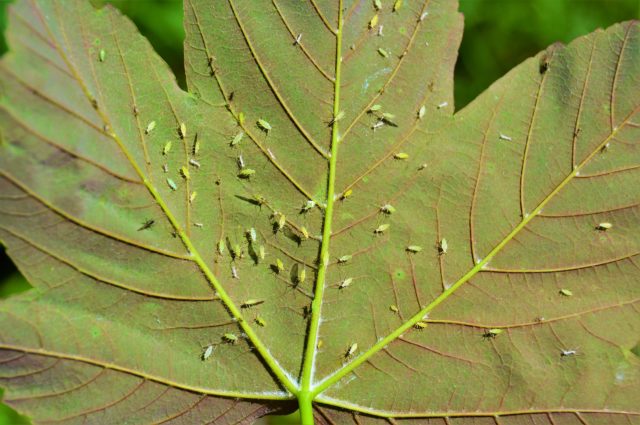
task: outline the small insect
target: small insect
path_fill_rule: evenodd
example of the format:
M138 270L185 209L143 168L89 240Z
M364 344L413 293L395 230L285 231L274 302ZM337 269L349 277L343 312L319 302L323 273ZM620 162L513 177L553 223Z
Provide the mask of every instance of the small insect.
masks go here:
M296 37L294 42L294 46L297 45L299 45L302 37L302 33L299 33Z
M573 292L571 290L567 289L562 289L558 292L563 296L567 296L568 297L573 296Z
M100 62L104 62L106 58L106 53L105 49L100 49L99 54L99 60Z
M382 48L378 48L377 53L378 51L379 55L385 58L387 58L389 57L389 53L384 49Z
M352 259L352 255L344 255L338 258L338 263L345 263L351 260Z
M384 204L380 209L380 211L384 213L389 215L393 214L396 210L391 204Z
M223 340L233 345L237 344L238 340L238 338L235 334L231 333L225 333L222 337Z
M194 202L197 196L197 191L192 191L189 198L189 202L192 203Z
M379 25L377 33L377 36L383 36L383 27L384 27L383 25Z
M389 306L389 310L393 312L394 313L398 313L399 311L398 307L397 306L392 304L392 305Z
M322 339L319 339L316 346L318 348L316 349L321 349L323 347L324 343Z
M267 152L270 158L274 160L276 159L275 155L273 153L270 149L271 148L267 148Z
M566 349L568 350L562 349L561 352L561 357L564 357L573 356L577 354L577 350L573 349Z
M260 245L258 251L258 255L261 260L264 260L265 256L265 249L263 245Z
M399 153L394 154L394 158L400 160L404 160L409 158L409 154L403 152L399 152Z
M153 121L149 122L145 130L145 134L150 134L152 130L153 131L156 126L156 121Z
M266 326L266 322L261 316L257 316L254 320L254 322L258 325L262 327L264 327Z
M352 343L354 344L351 344L345 354L345 359L349 359L350 358L355 354L358 349L358 344L356 343Z
M348 189L342 194L341 199L346 199L352 195L353 191L352 189Z
M483 334L484 339L485 338L494 338L498 336L500 334L504 332L504 330L502 329L497 328L493 328L488 330Z
M411 253L417 253L421 251L422 251L422 247L417 245L410 245L406 247L406 251L407 251Z
M203 361L207 360L213 353L214 349L214 346L212 345L208 345L205 349L201 357Z
M444 107L448 106L448 102L444 101L446 102L443 102L437 105L437 108L439 109L446 108Z
M428 12L423 12L425 13L422 13L419 19L420 22L424 20L429 14Z
M353 278L347 278L340 282L340 283L338 286L339 289L343 289L349 287L352 282L353 282Z
M230 144L230 146L234 146L238 144L242 139L244 135L244 133L242 132L240 132L234 136Z
M305 226L301 226L300 231L305 240L309 238L309 234L308 231Z
M167 164L163 164L162 168L164 173L168 173L169 169Z
M247 236L248 236L251 242L256 242L257 238L257 233L255 229L255 228L252 227L246 231Z
M445 254L447 253L448 247L448 243L446 239L444 237L438 244L438 252L440 255Z
M404 0L396 0L393 6L393 12L395 12L401 8L403 1Z
M201 228L205 225L202 223L198 222L194 222L193 225L196 227Z
M283 262L278 258L275 263L275 268L278 274L284 271L285 270Z
M298 268L297 281L298 284L302 284L305 282L306 278L306 270L304 266Z
M272 125L271 127L270 123L263 119L258 119L257 124L259 128L268 133L268 132L272 130Z
M237 160L238 165L241 169L245 167L245 163L242 155L238 155Z
M221 255L223 255L226 249L226 245L224 240L222 239L221 238L218 242L217 247L218 253Z
M376 10L380 10L382 9L382 5L381 0L374 0L373 5L374 3L374 7Z
M244 126L245 120L245 116L244 112L239 112L238 117L238 122L240 126Z
M147 219L138 230L139 231L145 230L150 228L154 225L155 221L156 220L151 219Z
M504 134L500 133L499 138L500 140L511 141L512 141L512 137L509 136Z
M259 194L255 194L253 197L253 201L258 205L260 206L266 203L266 198L263 196Z
M178 190L177 189L177 186L175 182L170 178L167 178L166 180L169 187L174 191Z
M370 29L374 28L377 24L379 20L379 15L376 13L372 18L370 21L368 25Z
M180 170L180 172L182 176L185 180L189 180L190 178L190 174L188 169L186 166L182 166Z
M419 119L423 119L426 113L426 106L424 105L422 105L419 109L417 114L418 118Z
M185 123L180 123L178 130L180 138L182 139L186 138L186 131L187 131Z
M243 168L238 174L238 178L239 177L243 179L247 179L251 177L251 176L255 174L255 170L247 168Z
M429 324L423 321L417 321L413 326L414 328L418 330L422 330L426 328L428 325Z
M188 161L190 162L188 163L197 168L200 168L201 164L196 160L192 158Z
M385 123L395 125L395 123L394 121L396 117L394 114L388 113L382 113L382 119Z
M241 305L242 308L248 308L256 306L261 304L265 302L264 300L256 299L251 299L244 301Z
M381 224L381 225L377 227L374 231L374 233L379 234L384 233L390 226L390 224Z
M172 142L171 141L167 141L163 149L163 155L167 155L171 150L172 146Z
M316 202L312 200L308 200L303 206L302 205L301 212L305 213L312 209L316 206Z
M610 142L608 142L601 148L600 153L605 153L610 147ZM577 131L578 133L580 129L578 129ZM577 137L577 134L576 135Z
M425 163L421 164L418 168L418 171L421 171L427 168L427 164Z
M607 222L601 222L603 223L599 223L596 227L596 229L602 231L606 231L612 228L613 226L611 223Z
M134 116L138 116L139 115L139 111L138 107L134 105L132 109L133 114Z
M199 141L197 133L196 133L193 147L192 149L193 155L198 155L198 154L200 150L200 141Z
M278 214L278 218L276 222L277 230L281 230L286 224L286 216L283 214Z
M234 259L238 259L242 257L242 250L239 244L236 244L231 247L231 254Z
M382 108L382 106L378 104L374 104L369 110L370 114L371 113L378 111Z
M374 131L384 126L385 124L386 123L382 120L380 120L373 124L372 128Z
M340 120L345 117L345 112L340 110L330 122L329 125L332 125Z
M231 270L232 278L237 279L239 279L239 276L236 268L235 265L232 265Z

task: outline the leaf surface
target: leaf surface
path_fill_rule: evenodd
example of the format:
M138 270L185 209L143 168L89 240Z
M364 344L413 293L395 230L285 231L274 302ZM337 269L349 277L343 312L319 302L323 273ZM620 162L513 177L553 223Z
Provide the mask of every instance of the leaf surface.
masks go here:
M638 24L620 24L580 39L568 46L555 45L514 69L463 110L453 115L452 75L463 22L454 1L385 2L378 12L370 2L273 2L185 0L185 64L189 93L181 92L169 70L127 20L110 7L94 10L83 2L24 1L11 8L10 53L3 59L0 158L0 238L35 289L1 304L2 383L13 406L39 420L110 422L248 422L273 410L288 410L297 397L305 421L374 423L398 418L411 423L473 422L548 423L638 421L639 392L637 255L640 251L638 201Z

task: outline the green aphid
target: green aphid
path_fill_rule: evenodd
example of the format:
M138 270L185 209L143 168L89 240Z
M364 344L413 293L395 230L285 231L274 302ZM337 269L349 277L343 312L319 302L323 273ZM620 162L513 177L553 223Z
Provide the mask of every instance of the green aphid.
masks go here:
M285 270L283 262L278 258L275 263L275 268L278 274L284 271Z
M241 304L242 309L243 308L250 308L261 304L265 302L264 300L258 299L249 299L245 301Z
M214 349L214 346L212 345L208 345L205 349L201 357L203 361L207 360L213 353Z
M341 120L345 116L345 112L343 111L339 111L337 115L331 120L330 125L331 125Z
M348 359L352 357L356 352L358 349L358 344L356 343L352 343L345 354L345 358Z
M338 258L338 263L345 263L351 260L352 259L352 255L344 255Z
M197 133L196 136L192 150L192 151L194 155L198 155L201 145L199 140L197 137Z
M379 111L382 107L382 106L378 104L374 104L369 110L369 112L375 112Z
M384 49L382 48L378 48L378 52L382 57L387 58L389 57L389 53Z
M353 278L347 278L340 282L340 283L338 286L339 289L343 289L349 287L352 282L353 282Z
M240 245L238 244L234 244L231 249L231 252L233 259L237 259L241 258L242 254L242 250Z
M297 284L302 284L305 282L306 278L306 270L304 266L300 267L298 267Z
M261 206L265 204L267 202L265 197L260 194L254 194L253 199L255 202L257 204Z
M222 239L221 239L218 241L217 248L220 255L224 255L224 253L226 249L226 245L224 240Z
M500 334L504 332L504 330L502 329L497 328L493 328L488 330L482 335L486 338L494 338L498 336Z
M394 313L398 313L399 311L398 307L395 305L390 305L388 309Z
M175 182L170 178L167 178L166 180L168 185L171 189L171 190L175 191L177 190L177 186Z
M106 58L106 53L105 49L100 49L99 54L99 60L100 62L104 62Z
M346 199L350 197L352 195L353 191L352 189L348 189L342 194L341 199L345 200Z
M381 224L381 225L377 227L374 231L374 233L379 234L384 233L390 226L390 224Z
M240 126L244 126L245 122L245 116L244 112L240 112L238 115L238 122Z
M396 0L393 6L393 12L394 12L398 11L401 7L403 3L403 0Z
M376 13L372 18L369 23L368 27L371 29L375 27L377 24L379 20L379 15Z
M238 177L245 179L246 179L250 178L253 175L255 174L255 170L248 168L244 168L238 172Z
M190 178L190 173L187 167L186 166L182 166L180 170L180 172L182 176L185 180L189 180Z
M260 245L258 251L258 255L261 260L264 260L265 258L265 249L263 245Z
M185 139L186 137L187 132L186 125L185 123L180 123L178 131L179 131L179 135L181 139Z
M156 126L156 121L153 121L149 122L145 130L145 134L149 134L153 131Z
M256 242L257 238L257 233L255 229L255 228L252 227L246 231L247 236L248 236L251 242Z
M446 239L444 237L438 244L438 250L439 254L446 254L448 250L448 243Z
M307 212L312 209L316 206L316 202L312 200L307 200L305 204L302 206L301 211L302 213Z
M257 123L258 127L267 132L267 133L272 130L272 127L269 122L263 119L258 119Z
M569 297L569 296L573 296L573 292L571 290L567 289L561 289L559 292L561 295Z
M396 116L395 114L387 113L382 113L382 119L388 122L393 122L394 119L395 121Z
M231 333L225 333L222 337L223 340L233 345L237 344L238 340L238 338L235 334Z
M243 140L244 132L239 132L239 133L235 135L230 144L232 146L234 146L241 142L242 138Z
M399 153L394 154L394 158L400 160L405 160L409 158L409 154L403 152L399 152Z
M406 247L406 251L407 251L411 253L417 253L421 251L422 251L423 248L421 246L415 245L410 245Z
M257 316L254 320L254 322L258 325L262 327L265 327L267 323L266 322L261 316Z
M418 111L418 119L423 119L426 113L426 106L424 105L422 105Z
M277 223L277 229L279 230L283 229L286 224L286 216L283 214L278 214L278 219L276 223Z
M381 0L374 0L373 5L374 3L374 8L377 10L381 10L382 8L382 4Z
M189 202L192 203L194 202L197 196L197 191L192 191L189 198Z
M167 141L163 149L163 155L167 155L171 150L172 146L172 142L171 141Z
M415 323L413 327L416 329L420 330L425 329L428 325L428 323L421 321L419 321Z
M393 214L396 210L391 204L384 204L380 209L380 211L384 213L389 215Z

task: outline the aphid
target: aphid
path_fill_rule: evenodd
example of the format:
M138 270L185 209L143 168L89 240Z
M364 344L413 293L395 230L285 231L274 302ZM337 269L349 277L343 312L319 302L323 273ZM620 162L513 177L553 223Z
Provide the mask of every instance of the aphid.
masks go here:
M262 317L258 316L254 319L254 322L258 325L262 327L264 327L266 326L266 322Z
M238 122L240 126L244 126L245 120L245 116L244 112L239 112L238 117Z
M437 105L437 108L440 109L444 108L444 107L448 106L448 102L444 101L446 102L443 102Z
M139 231L145 230L150 228L154 225L155 221L156 220L151 219L147 219L138 230Z
M253 197L254 200L256 204L260 205L260 206L266 203L266 198L259 194L255 194Z
M500 133L499 138L500 140L511 141L512 141L512 137L508 136L504 134Z
M297 282L298 284L302 284L305 282L306 278L306 270L304 266L300 267L298 267Z
M323 348L321 347L325 344L324 343L322 339L319 339L317 345L316 344L317 348L318 349Z
M596 229L602 231L606 231L612 228L613 226L611 223L607 222L601 222L603 223L599 223L596 227Z
M345 112L343 111L339 111L337 115L330 121L329 125L332 125L343 118L344 118L345 114Z
M225 333L222 337L223 340L229 343L234 345L237 344L238 338L235 334L231 333Z
M422 13L419 19L419 21L423 21L429 14L428 12L423 12L425 13Z
M573 292L571 290L567 289L561 289L559 292L561 295L569 297L569 296L573 296Z
M246 231L247 236L248 235L251 242L256 242L257 238L257 233L255 229L255 228L252 227Z
M182 166L180 170L180 172L182 176L185 180L189 180L190 178L190 174L188 169L186 166Z
M572 356L577 354L577 350L573 349L568 349L566 350L562 349L561 352L561 357L565 357Z
M196 134L192 151L194 155L198 155L198 154L200 150L200 142L196 132Z
M260 245L258 251L258 255L261 260L264 260L265 256L265 249L263 245Z
M373 105L369 110L369 112L374 112L379 111L382 107L381 105L377 104Z
M382 120L380 120L373 124L372 128L374 131L384 126L385 122Z
M382 48L378 48L378 50L377 50L380 55L385 58L388 58L389 54L386 50Z
M382 9L382 5L381 0L374 0L373 5L374 3L374 7L376 10L380 10Z
M99 58L100 62L104 62L106 58L106 53L105 49L100 49L99 54Z
M240 155L238 155L237 160L238 165L240 168L244 168L245 167L245 163L243 159L243 157L240 153Z
M421 251L422 251L422 247L417 245L410 245L406 247L406 251L413 253L417 253Z
M197 191L192 191L189 198L189 202L192 203L194 202L197 196Z
M343 289L349 287L352 282L353 282L353 278L348 278L346 279L345 279L338 285L339 289Z
M438 250L439 254L446 254L448 249L448 243L446 239L444 237L438 244Z
M294 42L294 46L297 45L299 45L302 37L302 33L299 33L296 37Z
M423 170L427 168L427 164L426 163L422 163L424 164L421 164L418 168L419 171Z
M394 213L397 210L390 204L384 204L380 209L380 211L384 213L389 215Z
M381 225L377 227L374 231L374 233L379 234L383 233L384 232L390 227L390 224L381 224Z
M398 313L399 311L398 307L397 306L392 304L392 305L389 306L389 310L393 312L394 313Z
M417 321L413 326L415 329L420 330L425 329L428 325L428 323L421 321Z
M247 179L251 177L251 176L255 174L255 170L247 168L243 168L238 174L238 177L245 179Z
M396 0L393 7L393 12L395 12L401 8L402 4L402 0Z
M353 191L352 189L348 189L342 194L341 199L346 199L352 195Z
M301 211L303 213L308 211L315 207L316 205L315 201L311 200L309 200L302 206Z
M493 328L488 330L483 334L483 337L488 338L494 338L500 334L504 332L504 330L502 329L497 328Z
M259 305L265 302L264 300L256 299L249 299L245 301L241 304L242 309L243 308L248 308Z
M277 229L280 230L286 225L286 216L282 214L279 214L278 217L276 224L277 225Z
M208 345L205 349L202 355L202 360L204 361L208 359L212 354L214 350L214 346L212 345Z
M377 24L379 20L379 15L376 13L372 18L368 24L370 29L374 28Z
M345 355L345 359L348 359L353 356L358 349L358 344L356 343L352 343L346 352Z
M403 152L401 152L394 154L394 156L395 159L404 160L409 158L409 156L408 154Z
M231 270L232 278L237 279L239 279L239 276L236 268L235 265L232 265Z
M257 124L261 129L268 133L271 129L272 131L272 125L271 127L270 123L263 119L258 119Z
M224 240L222 239L221 239L218 241L217 248L220 255L223 255L226 249L226 245Z
M305 240L309 238L309 234L308 231L305 226L301 226L300 231L302 234Z
M196 160L192 158L188 161L190 162L188 163L197 168L200 168L201 164Z
M185 123L180 123L178 131L179 131L179 135L182 139L186 138L186 131L187 131Z
M171 178L167 178L166 180L169 187L174 191L178 190L177 189L177 185L175 183Z
M231 252L232 256L234 259L238 259L242 257L242 250L239 244L234 244L231 249Z
M201 228L205 225L204 224L199 222L195 222L193 223L195 227Z
M163 149L163 155L167 155L170 151L172 146L172 142L171 141L167 141Z
M351 260L352 259L352 255L344 255L338 258L338 263L345 263Z
M168 173L169 169L167 164L163 164L162 168L163 170L163 172Z
M600 153L605 153L610 147L610 142L607 143L601 148ZM577 129L579 130L581 129ZM578 132L580 131L576 131ZM576 135L577 137L577 134Z
M146 128L145 133L146 134L150 134L156 126L156 122L154 121L150 121L152 122L149 122Z
M243 132L239 132L239 133L235 135L230 144L230 146L234 146L238 144L242 139L244 135L244 133Z
M283 262L278 258L279 259L276 259L275 267L277 272L280 273L284 271L285 270Z
M424 105L422 105L419 109L417 114L418 118L419 119L423 119L426 113L426 106Z
M377 33L377 36L383 36L383 27L384 27L383 25L379 25Z

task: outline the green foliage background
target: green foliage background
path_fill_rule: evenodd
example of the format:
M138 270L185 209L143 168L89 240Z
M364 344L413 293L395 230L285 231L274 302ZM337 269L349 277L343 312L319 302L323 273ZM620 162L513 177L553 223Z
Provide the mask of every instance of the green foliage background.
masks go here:
M566 43L599 27L604 28L614 23L640 17L640 0L460 0L460 10L465 14L465 30L455 74L455 96L457 109L461 109L497 79L520 62L555 42ZM182 0L88 0L98 6L108 3L113 4L132 19L174 71L180 83L184 88L183 53ZM15 269L0 247L0 298L28 289L28 285ZM0 405L0 425L17 425L30 423L5 405ZM4 33L7 15L5 10L10 0L0 0L0 31ZM4 37L0 37L0 54L7 50ZM279 419L277 423L293 423Z

